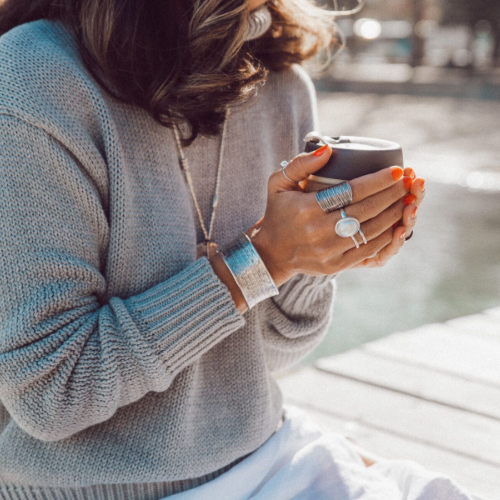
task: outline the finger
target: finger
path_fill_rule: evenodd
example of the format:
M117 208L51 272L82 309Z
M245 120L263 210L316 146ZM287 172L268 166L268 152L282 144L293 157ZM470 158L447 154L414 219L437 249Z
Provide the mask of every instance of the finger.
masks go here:
M388 261L398 253L404 244L407 234L404 228L399 228L394 232L392 241L388 245L384 247L375 255L355 265L350 269L363 267L366 268L383 267Z
M394 230L392 241L388 245L381 249L379 253L374 257L368 267L382 267L386 265L389 260L397 255L403 246L408 233L406 228L402 227L399 227Z
M402 220L402 224L408 231L408 237L414 228L416 223L418 212L418 207L416 204L412 204L405 207Z
M349 237L342 237L337 234L335 229L337 221L342 218L337 214L336 218L324 217L317 217L311 223L312 232L321 236L321 245L326 251L330 248L337 248L343 252L355 247L353 240ZM361 223L360 227L364 234L366 239L369 241L377 237L387 229L391 228L403 217L404 205L403 200L399 199L385 210L377 216L365 222ZM362 241L361 235L356 236L358 241ZM331 215L336 216L333 212Z
M397 166L394 166L363 176L356 178L349 182L351 186L353 195L353 203L356 203L390 187L402 179L404 172L402 168Z
M407 195L409 187L405 180L410 178L405 178L401 181L398 181L392 186L357 203L345 207L344 210L347 216L357 218L360 222L364 222L370 219L373 219L406 195ZM336 213L333 217L340 218L340 213Z
M414 180L416 177L415 173L412 168L405 168L404 171L404 175L408 177L409 177Z
M285 168L285 172L289 179L283 175L282 169L277 170L270 176L268 184L268 193L272 194L283 191L288 191L292 189L297 189L299 182L306 179L309 175L314 173L326 165L332 153L332 148L328 144L310 153L303 153L295 157Z
M417 206L419 206L425 196L425 180L422 178L418 178L413 181L410 192L412 194L416 197L416 202Z
M352 268L356 268L367 267L371 268L376 267L382 267L393 257L398 254L410 233L408 227L400 226L394 230L392 239L390 243L384 247L374 255L354 265ZM410 217L413 212L417 207L413 206L409 206L405 208L403 218ZM370 234L370 230L366 227L374 223L370 221L364 225L366 233ZM381 227L391 222L391 217L387 218ZM388 227L379 234L381 234L389 229Z
M365 245L361 245L360 248L354 248L344 253L343 260L346 264L348 269L369 258L372 258L386 246L391 243L393 234L392 228L389 228L376 238L370 241Z
M345 211L348 216L357 218L361 222L374 217L380 213L389 206L409 192L413 181L410 177L399 177L403 170L399 167L392 167L385 170L385 174L377 177L371 177L372 181L379 187L389 184L388 188L377 191L378 188L373 188L376 194L357 202L354 200L355 196L359 197L360 189L352 186L356 186L357 179L349 182L353 191L353 201ZM313 211L314 215L320 216L326 213L319 204L316 198L316 193L304 193L304 207ZM340 210L332 211L335 223L341 218ZM362 178L368 178L373 175L379 174L384 171L380 171L375 174L370 174ZM388 182L387 174L392 181ZM396 172L396 175L392 176L391 172ZM356 188L359 195L355 195ZM399 178L399 180L394 179Z
M414 203L407 206L404 213L402 218L400 227L404 227L406 230L406 239L408 239L412 236L416 222L418 213L418 206Z
M388 229L393 229L394 225L400 220L404 213L404 203L400 200L385 210L375 218L369 220L361 225L361 228L365 236L368 241L375 239Z
M246 231L246 232L250 238L251 238L255 231L258 231L264 220L264 216L262 216L257 222Z
M392 229L394 225L398 223L403 216L404 208L403 200L399 200L377 216L361 224L360 228L368 242L375 239L388 229ZM323 226L318 230L323 231L328 231L331 236L324 244L327 248L331 248L335 247L344 252L355 247L353 240L349 237L345 238L338 236L336 232L330 228L330 223L326 227L323 221ZM359 242L363 240L358 234L356 237Z

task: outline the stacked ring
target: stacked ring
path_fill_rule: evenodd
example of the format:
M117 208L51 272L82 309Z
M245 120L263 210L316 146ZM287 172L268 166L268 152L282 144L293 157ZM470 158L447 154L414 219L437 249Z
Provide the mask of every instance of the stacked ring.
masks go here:
M360 245L355 237L359 233L362 239L363 244L367 244L367 240L361 228L361 224L356 218L352 217L348 217L343 209L341 209L340 212L342 218L336 223L335 230L337 235L344 238L351 237L357 249Z

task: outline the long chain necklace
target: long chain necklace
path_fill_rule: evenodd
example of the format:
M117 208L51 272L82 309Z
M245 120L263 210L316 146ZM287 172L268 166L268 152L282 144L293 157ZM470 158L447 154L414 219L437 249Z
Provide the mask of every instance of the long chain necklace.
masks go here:
M181 144L180 135L177 125L174 125L173 129L179 154L179 162L189 187L199 220L205 239L205 241L197 245L197 259L203 256L209 258L216 253L218 247L217 243L211 241L214 225L215 215L219 202L219 196L223 158L224 143L226 132L226 127L229 115L229 108L226 108L222 134L220 143L216 184L212 204L212 212L210 222L209 230L207 231L199 204L196 197L192 177L189 169L189 165Z

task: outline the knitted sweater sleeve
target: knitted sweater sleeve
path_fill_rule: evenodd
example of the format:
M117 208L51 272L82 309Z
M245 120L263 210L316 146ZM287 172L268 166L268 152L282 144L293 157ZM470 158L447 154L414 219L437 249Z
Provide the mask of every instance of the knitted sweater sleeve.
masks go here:
M277 371L288 368L299 361L312 351L323 339L333 318L333 304L336 284L334 275L314 276L299 274L279 287L279 295L270 298L259 304L268 366L271 371ZM302 153L304 145L303 139L308 132L320 129L315 88L309 76L301 66L294 65L296 105L298 121L298 136L295 143L296 154Z
M118 408L139 400L149 391L164 392L178 373L227 336L245 324L244 318L237 310L227 287L220 281L205 257L191 263L179 273L139 294L123 299L115 296L104 302L106 281L102 273L105 228L108 223L94 185L80 164L65 146L45 131L16 117L0 115L0 399L18 425L31 436L46 441L59 441L112 417Z

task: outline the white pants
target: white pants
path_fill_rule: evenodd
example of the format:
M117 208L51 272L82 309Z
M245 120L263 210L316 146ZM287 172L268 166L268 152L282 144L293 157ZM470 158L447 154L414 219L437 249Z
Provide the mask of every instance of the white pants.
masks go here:
M285 421L279 431L247 458L214 480L190 490L170 496L161 500L210 500L214 499L235 500L449 500L482 500L467 492L446 476L429 471L411 460L381 460L367 469L361 458L352 448L344 436L336 433L326 433L300 409L292 406L285 406Z

